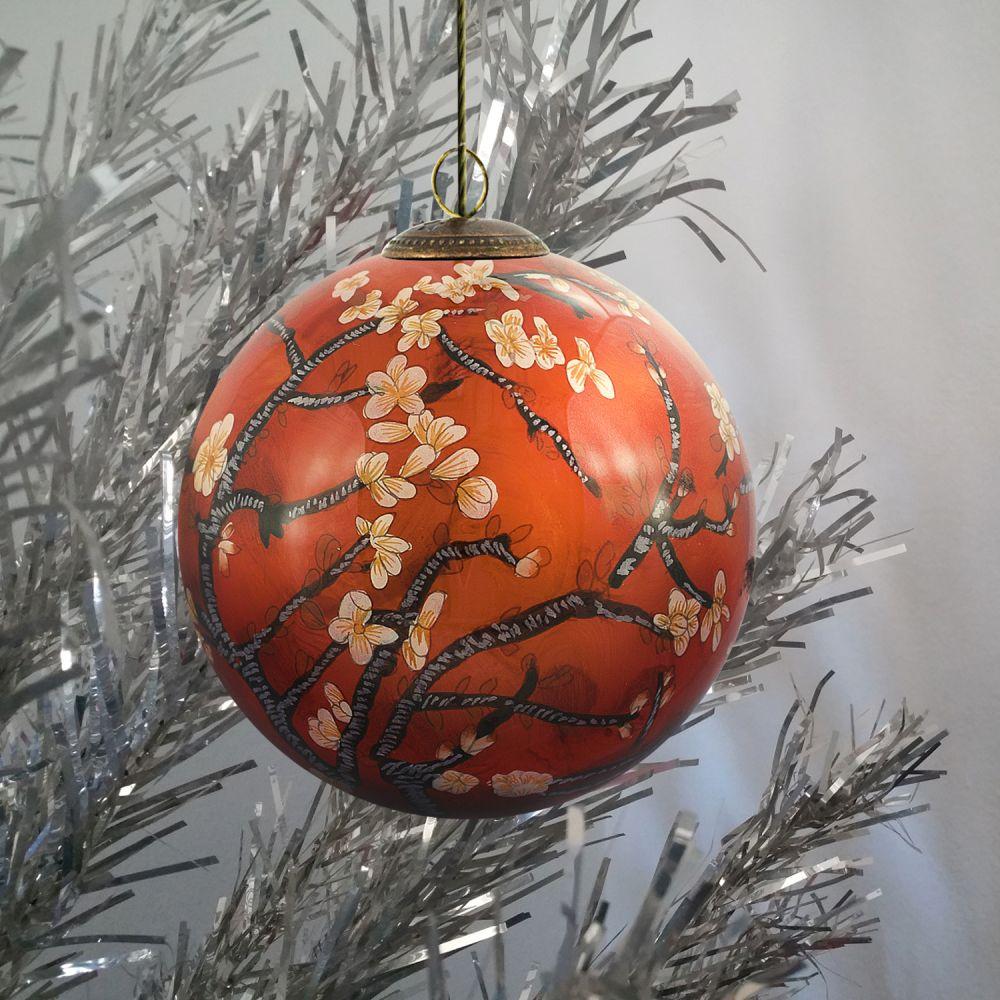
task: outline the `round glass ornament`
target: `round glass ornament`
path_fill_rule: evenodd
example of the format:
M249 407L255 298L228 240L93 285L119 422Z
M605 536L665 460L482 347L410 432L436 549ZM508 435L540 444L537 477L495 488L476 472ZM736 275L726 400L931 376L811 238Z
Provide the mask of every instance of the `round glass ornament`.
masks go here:
M251 721L281 750L320 777L371 801L420 814L494 817L548 806L599 786L641 759L678 728L716 677L745 613L754 547L753 501L746 457L727 402L695 351L657 312L608 276L550 252L536 237L511 224L465 219L430 223L399 236L379 255L351 265L296 296L256 332L223 372L196 426L184 474L179 515L180 564L191 615L219 677Z

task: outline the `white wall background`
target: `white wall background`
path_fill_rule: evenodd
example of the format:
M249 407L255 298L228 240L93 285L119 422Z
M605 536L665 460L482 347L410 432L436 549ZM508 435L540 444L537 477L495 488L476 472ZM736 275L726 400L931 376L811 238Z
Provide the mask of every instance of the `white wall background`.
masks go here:
M825 0L763 0L752 4L706 0L647 0L641 21L657 39L632 50L634 79L663 76L692 56L698 100L711 101L738 87L743 107L708 169L727 180L730 193L704 199L748 238L769 267L765 276L734 246L730 261L719 266L679 224L663 220L637 226L617 242L630 256L612 272L657 306L702 352L734 405L753 455L761 456L788 430L796 435L796 470L821 452L837 424L854 433L871 460L857 478L879 495L884 532L912 527L909 556L874 565L863 576L878 592L810 630L808 652L792 654L770 674L767 694L731 708L676 743L671 754L702 757L701 768L660 780L656 795L618 821L629 838L615 850L612 915L624 916L646 885L666 829L679 806L701 815L703 849L753 808L766 775L776 727L791 698L790 675L807 687L832 665L839 673L822 709L832 728L844 728L849 702L862 710L905 698L953 730L940 760L952 774L929 790L935 811L908 825L923 853L912 852L889 831L877 831L862 849L878 858L866 881L886 893L875 909L885 922L873 945L829 956L808 997L925 999L996 997L1000 975L1000 866L997 859L1000 674L994 632L1000 564L992 502L1000 485L997 475L1000 205L996 181L1000 147L1000 6L987 0ZM69 83L84 82L95 26L117 13L118 0L8 0L0 14L0 38L32 50L21 103L40 120L54 41L66 39ZM298 77L286 30L297 25L319 67L333 59L333 43L295 0L271 0L272 14L240 48L261 48L262 59L215 84L201 115L210 123L228 120L237 102L249 106L262 89L283 86L298 94ZM233 780L225 792L188 810L189 829L142 865L207 853L230 857L255 801L270 797L260 770ZM147 886L135 907L108 924L172 935L180 918L203 928L232 879L231 864ZM559 890L529 904L536 918L512 932L508 947L513 972L523 971L533 957L545 961L559 925ZM213 754L218 760L252 755L294 784L293 801L308 799L313 784L244 724ZM94 999L130 995L121 976L81 992ZM324 9L350 17L347 0L327 0Z

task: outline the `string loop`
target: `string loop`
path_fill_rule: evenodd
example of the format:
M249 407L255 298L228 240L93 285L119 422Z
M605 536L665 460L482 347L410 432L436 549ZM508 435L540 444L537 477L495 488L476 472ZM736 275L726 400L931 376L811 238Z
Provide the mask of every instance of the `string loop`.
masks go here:
M467 0L456 0L457 94L457 144L440 156L434 168L432 176L432 192L437 205L451 218L469 218L477 214L485 203L489 189L489 179L486 166L476 152L467 146ZM437 180L440 169L451 153L457 153L457 202L455 210L446 205L437 188ZM478 166L483 176L483 187L481 195L473 208L468 210L468 160L470 156Z

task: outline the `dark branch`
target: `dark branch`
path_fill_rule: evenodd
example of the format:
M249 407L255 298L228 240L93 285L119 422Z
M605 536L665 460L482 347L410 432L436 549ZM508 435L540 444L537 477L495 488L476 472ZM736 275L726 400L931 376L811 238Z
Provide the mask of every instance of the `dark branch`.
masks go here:
M331 565L311 583L305 586L292 596L278 612L268 626L258 632L245 644L237 650L237 655L243 658L254 656L270 640L301 606L330 586L345 572L349 569L368 542L367 536L362 536L354 544L339 560Z
M398 615L402 620L399 626L391 622L400 634L396 642L380 647L362 673L352 697L352 719L342 733L338 754L338 772L343 780L352 783L357 781L357 747L367 730L369 714L380 687L382 678L392 672L396 665L399 649L405 639L407 631L440 573L452 562L487 556L498 560L512 567L516 566L517 560L509 548L510 536L500 535L494 538L449 543L433 553L415 575L400 604Z
M280 317L276 316L267 321L266 328L277 335L284 343L286 355L290 367L293 371L306 360L295 340L296 331L285 324Z
M502 534L489 539L451 542L437 549L426 561L414 577L400 605L400 612L406 613L417 609L442 571L452 562L487 556L498 560L513 568L517 565L517 558L510 550L510 539L508 535Z
M345 644L334 641L330 643L308 672L297 679L287 688L280 698L279 706L289 722L302 698L320 678L326 669L343 650L347 648Z
M609 577L609 586L616 589L622 586L630 575L635 571L653 546L658 536L657 527L665 518L669 517L678 499L671 496L672 484L665 478L659 488L650 513L640 527L634 539L619 559Z
M531 279L528 275L538 272L512 272L502 276L504 280L516 287L525 288L561 302L571 308L578 319L587 319L592 316L580 303L569 296L561 293L547 283ZM567 280L564 275L557 275Z
M331 394L312 394L304 393L290 397L287 401L288 405L306 409L323 409L350 402L371 395L371 390L366 386Z
M507 709L513 714L520 714L545 722L557 725L607 727L624 725L633 720L637 713L625 714L596 714L567 712L556 707L520 700L513 697L494 694L474 694L451 692L432 692L426 695L420 706L421 711L458 709L497 708Z
M595 497L601 497L601 489L597 481L583 470L568 443L559 431L530 407L523 398L514 382L497 372L488 364L465 351L442 330L437 339L451 359L474 374L485 379L507 392L513 401L516 409L527 425L529 437L541 433L548 437L565 463Z
M269 505L260 517L260 533L263 544L267 546L271 536L282 538L284 526L302 517L325 511L341 503L361 488L362 484L357 475L328 489L303 499L289 502Z
M709 517L705 509L701 509L695 514L683 519L672 518L660 527L659 532L660 537L675 540L689 538L702 529L719 534L725 534L729 528L737 505L727 496L725 503L725 513L722 518L716 519Z
M709 607L713 602L712 596L697 586L690 577L682 565L670 540L665 537L659 537L657 543L657 547L665 566L679 588L697 601L704 607Z
M588 591L572 591L557 598L534 606L518 614L476 630L454 641L424 667L398 702L383 734L373 752L377 758L383 759L397 747L402 740L411 717L420 707L431 686L445 673L478 653L525 641L542 634L567 621L600 617L634 625L656 632L651 615L635 606L609 600L596 593Z
M247 685L279 735L292 750L299 755L306 764L318 773L329 779L334 776L334 769L317 755L290 723L290 714L283 710L282 702L272 684L268 681L260 664L256 657L244 661L237 666L229 664Z
M273 501L257 491L246 489L237 491L220 503L213 506L210 519L199 524L199 531L211 541L217 537L227 518L236 510L251 510L258 514L258 529L262 544L268 548L272 537L282 538L285 525L301 517L324 511L342 502L361 488L361 481L355 476L343 482L310 497L285 503Z
M324 361L342 348L374 331L379 323L374 318L348 330L327 342L306 359L297 363L289 376L261 405L248 421L230 450L225 468L218 482L214 502L222 502L234 491L236 478L253 441L270 420L277 408L294 395L305 378ZM279 316L268 322L278 333L277 324L284 325Z
M663 371L654 355L644 345L643 349L648 365L660 374L653 380L660 393L666 411L670 434L670 454L668 466L648 516L641 526L634 540L621 557L609 576L609 586L617 589L640 564L658 536L658 528L673 512L680 498L674 493L679 465L681 441L680 416Z

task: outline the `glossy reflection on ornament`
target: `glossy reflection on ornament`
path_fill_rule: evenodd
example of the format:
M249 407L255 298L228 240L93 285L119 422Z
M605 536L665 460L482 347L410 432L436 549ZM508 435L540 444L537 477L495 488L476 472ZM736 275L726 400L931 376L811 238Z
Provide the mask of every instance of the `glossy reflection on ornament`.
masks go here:
M727 400L695 353L663 317L610 278L558 255L493 260L402 260L376 256L331 276L286 305L254 335L221 376L193 435L181 500L180 551L190 610L222 681L255 725L292 758L329 782L391 807L438 815L499 815L544 807L598 786L648 754L691 712L721 667L745 609L754 538L748 466Z

